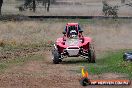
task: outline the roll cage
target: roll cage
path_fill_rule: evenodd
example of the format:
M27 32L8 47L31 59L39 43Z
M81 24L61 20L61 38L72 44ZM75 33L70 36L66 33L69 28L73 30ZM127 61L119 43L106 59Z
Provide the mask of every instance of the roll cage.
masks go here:
M67 37L71 36L70 35L70 31L75 30L78 36L80 37L81 36L83 31L81 29L78 23L67 23L66 28L65 26L65 31L62 33Z

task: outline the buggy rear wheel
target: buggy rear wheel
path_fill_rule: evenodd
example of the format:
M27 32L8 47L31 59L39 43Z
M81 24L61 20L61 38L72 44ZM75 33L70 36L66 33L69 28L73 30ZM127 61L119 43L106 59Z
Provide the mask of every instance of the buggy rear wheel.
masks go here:
M52 50L53 60L54 65L55 64L59 64L62 60L60 59L61 55L59 54L58 50L54 49Z

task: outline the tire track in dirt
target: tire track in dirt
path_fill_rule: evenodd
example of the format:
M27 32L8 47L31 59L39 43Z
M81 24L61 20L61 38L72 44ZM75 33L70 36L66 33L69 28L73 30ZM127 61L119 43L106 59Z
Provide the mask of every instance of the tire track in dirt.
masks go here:
M45 52L46 61L44 62L47 66L47 70L46 71L50 78L51 77L53 80L53 82L57 82L53 84L57 86L60 88L69 88L73 87L73 86L77 88L81 88L80 84L79 86L79 80L78 82L80 75L81 74L76 74L73 72L69 70L71 70L75 68L76 70L76 65L62 64L53 64L52 61L50 52Z
M51 59L48 57L51 56L47 52L42 54L46 54L46 57L43 57L48 59L41 61L29 61L24 64L25 65L20 66L16 66L6 70L6 72L4 74L0 75L0 87L11 88L28 88L26 87L35 88L42 88L46 87L51 88L70 88L72 86L76 86L78 88L82 87L79 84L78 80L79 76L78 75L74 75L74 73L67 71L72 68L73 68L72 66L64 65L61 64L57 65L52 64Z

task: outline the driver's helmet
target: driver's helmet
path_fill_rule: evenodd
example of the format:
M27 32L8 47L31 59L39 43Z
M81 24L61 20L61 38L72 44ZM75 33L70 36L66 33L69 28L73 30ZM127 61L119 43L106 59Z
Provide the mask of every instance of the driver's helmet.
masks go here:
M70 33L70 37L73 38L77 37L77 33L76 30L71 30Z

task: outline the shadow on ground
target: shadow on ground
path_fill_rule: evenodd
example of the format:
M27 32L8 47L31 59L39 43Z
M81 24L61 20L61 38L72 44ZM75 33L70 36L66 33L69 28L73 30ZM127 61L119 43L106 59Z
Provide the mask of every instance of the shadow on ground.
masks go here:
M80 60L76 59L78 60L73 59L75 60L70 59L72 60L65 60L60 63L63 64L82 64L83 63L84 64L89 63L87 60L79 59Z

